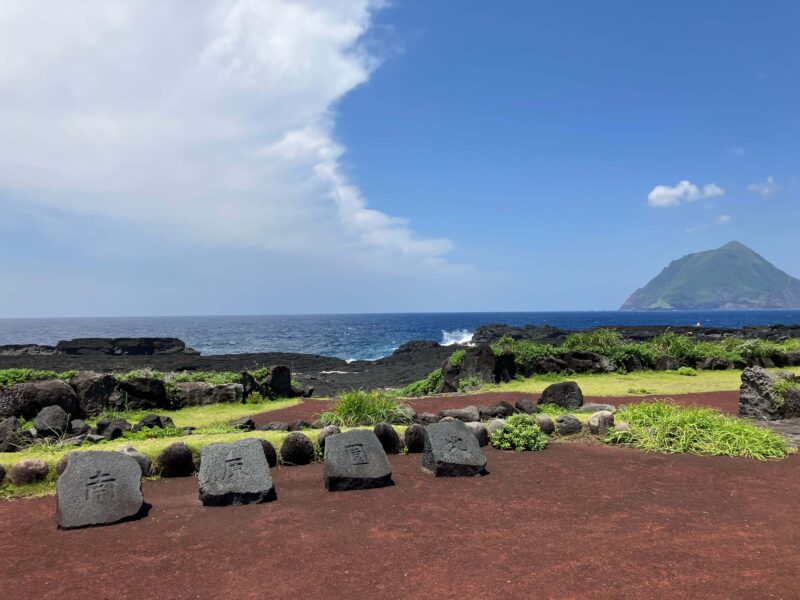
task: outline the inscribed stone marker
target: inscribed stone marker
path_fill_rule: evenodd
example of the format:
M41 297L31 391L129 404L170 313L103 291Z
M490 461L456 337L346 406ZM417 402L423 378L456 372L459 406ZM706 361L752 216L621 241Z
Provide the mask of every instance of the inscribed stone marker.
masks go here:
M329 491L336 491L365 489L388 486L393 484L391 477L392 472L390 463L382 446L374 432L367 430L352 430L326 438L324 457L324 484Z
M248 438L231 443L210 444L202 448L199 476L199 493L202 503L207 506L240 505L265 502L277 499L267 460L262 445L258 439Z

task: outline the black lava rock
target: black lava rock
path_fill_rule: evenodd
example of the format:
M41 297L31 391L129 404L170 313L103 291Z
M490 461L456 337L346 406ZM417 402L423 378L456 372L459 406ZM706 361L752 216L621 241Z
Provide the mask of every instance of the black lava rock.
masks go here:
M382 445L384 451L388 454L398 454L401 449L401 444L399 436L395 430L389 423L382 422L375 425L373 431Z
M329 436L334 435L341 433L340 427L334 425L330 425L323 428L320 432L317 437L317 442L324 453L324 449L326 440Z
M530 414L534 414L540 411L538 405L528 398L521 398L516 401L515 406L516 410L522 413Z
M188 476L194 473L196 469L192 452L183 442L176 442L166 447L158 456L156 461L162 477L183 477Z
M132 431L137 432L144 428L163 428L174 427L174 423L170 417L163 417L156 414L148 414L140 420L137 424L133 426Z
M584 398L581 390L576 382L569 381L550 385L543 392L539 402L541 404L553 404L566 409L571 410L579 408L583 405Z
M101 436L109 440L113 440L121 437L123 433L131 429L130 423L122 419L101 419L96 426L96 434Z
M289 431L300 431L304 429L308 429L312 428L311 423L305 420L296 420L289 425Z
M250 417L245 417L232 421L231 424L234 428L243 431L251 431L255 430L256 426L255 422Z
M556 428L559 435L568 435L580 432L582 427L580 420L572 415L566 414L562 414L557 417L556 422Z
M412 424L406 429L404 439L406 448L409 453L422 453L424 449L425 431L425 427L419 424Z
M2 485L6 475L6 471L4 467L1 464L0 467L0 485Z
M277 466L277 453L275 448L272 443L266 440L260 439L261 444L266 458L270 468Z
M69 433L75 436L85 435L90 432L91 427L84 421L80 419L75 419L70 422L69 429Z
M313 444L309 438L303 434L298 432L294 432L287 435L282 444L280 450L281 459L284 464L293 466L310 464L314 456L314 448Z

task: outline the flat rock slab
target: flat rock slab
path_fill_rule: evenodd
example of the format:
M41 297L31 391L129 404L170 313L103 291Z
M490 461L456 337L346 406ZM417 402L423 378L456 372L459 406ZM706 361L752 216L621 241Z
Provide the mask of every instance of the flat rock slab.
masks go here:
M487 460L476 437L461 421L435 423L427 426L423 454L422 469L437 476L477 476L485 473Z
M143 508L143 497L141 489L141 469L135 458L116 452L87 451L71 453L65 470L57 481L57 511L58 527L65 529L111 524L137 516Z
M393 485L391 465L379 440L373 431L365 430L351 430L326 438L324 456L324 485L330 491L339 491L369 489Z
M211 444L202 448L199 475L199 496L204 506L211 506L243 505L271 501L277 499L269 467L262 445L258 439L249 438L230 443Z

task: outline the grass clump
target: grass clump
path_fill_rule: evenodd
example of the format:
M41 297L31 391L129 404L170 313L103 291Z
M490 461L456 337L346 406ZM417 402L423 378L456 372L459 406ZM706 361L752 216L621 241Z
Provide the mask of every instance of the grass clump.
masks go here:
M206 371L183 371L181 372L172 373L167 376L167 380L173 383L196 382L206 382L214 385L233 384L237 384L242 382L242 373L225 371L216 372Z
M698 407L684 407L667 400L634 404L622 407L615 418L629 423L630 429L626 431L610 431L604 441L608 443L628 445L642 450L669 453L689 453L703 455L743 456L761 460L784 458L791 451L784 438L768 430L757 427L737 418L724 415L714 409Z
M682 366L676 370L676 374L683 376L689 376L696 377L698 374L697 370L693 368L685 366Z
M516 340L508 336L504 336L499 340L491 345L492 352L497 356L501 356L507 354L512 354L517 365L521 367L531 367L538 360L545 358L551 358L557 356L558 349L546 344L537 343L527 340Z
M18 383L22 383L30 381L36 381L54 379L68 380L78 372L73 370L62 372L58 372L47 370L39 370L23 368L12 368L10 369L0 369L0 386L8 387Z
M444 381L443 373L441 367L430 373L426 378L408 385L400 391L401 395L414 397L423 396L439 392Z
M118 381L127 381L136 378L151 378L165 380L165 374L160 371L147 368L142 369L137 369L123 373L116 373L115 376Z
M461 349L454 351L451 355L448 360L449 364L454 367L457 367L461 365L464 359L465 355L465 349Z
M395 398L381 392L373 391L354 390L343 394L335 402L332 409L323 413L319 418L324 425L334 425L342 427L349 427L367 425L373 425L379 422L396 423L408 423L409 419L405 411L405 405Z
M493 432L491 439L492 445L496 448L504 450L514 450L518 452L543 450L547 447L549 440L548 436L540 430L533 416L526 414L516 414L509 417L505 426Z
M774 398L776 406L781 407L785 404L786 396L793 391L800 393L800 380L796 380L783 378L777 380L773 385Z

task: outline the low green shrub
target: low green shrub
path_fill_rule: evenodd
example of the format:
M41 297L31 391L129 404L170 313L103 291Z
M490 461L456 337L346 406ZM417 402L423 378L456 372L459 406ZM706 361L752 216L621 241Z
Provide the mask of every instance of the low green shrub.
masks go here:
M619 331L608 329L597 329L595 330L574 333L569 335L561 347L563 350L574 351L595 352L610 357L623 345Z
M456 367L460 366L464 359L465 355L465 349L460 349L453 352L449 358L448 361L451 366Z
M630 429L621 431L611 430L603 441L607 443L628 445L642 450L669 453L689 453L703 455L745 456L761 460L783 458L791 451L784 438L766 429L757 427L737 418L724 415L710 408L680 406L670 401L660 401L634 404L621 407L616 416L616 420L629 422Z
M174 383L193 382L206 382L214 385L233 384L242 383L242 373L226 371L183 371L181 372L172 373L167 376L167 380Z
M366 425L373 425L379 422L383 422L400 424L411 422L405 411L405 405L398 400L388 395L375 391L370 392L359 390L354 390L343 394L335 401L331 410L323 413L319 418L324 425L333 425L348 427Z
M162 371L147 369L138 369L123 373L115 373L115 378L121 381L125 381L136 378L144 377L165 380L165 375Z
M76 371L57 372L49 370L39 370L23 368L12 368L10 369L4 369L0 370L0 386L10 386L19 383L52 379L59 379L67 381L78 372Z
M537 451L545 449L548 445L549 439L547 435L541 431L533 416L526 414L516 414L509 417L504 427L495 431L491 436L491 442L494 447L502 450L529 451Z
M486 383L477 375L471 375L473 376L464 377L458 380L458 391L462 392L469 388L474 387L478 387Z
M542 344L526 340L516 340L507 336L505 336L490 346L495 356L500 356L508 354L513 355L516 364L523 367L528 367L533 365L535 361L545 358L550 358L558 355L559 349L546 344Z
M257 392L251 392L248 396L246 400L246 404L261 404L267 402L271 400L270 398L265 398L261 393L256 391Z
M183 434L182 429L175 427L167 427L163 428L155 427L145 427L136 432L129 431L122 434L124 438L132 440L140 440L164 438L182 436Z
M416 397L429 395L440 391L444 380L442 369L437 369L432 372L424 379L410 384L401 390L399 394L406 396L411 396Z
M693 368L685 366L681 366L676 370L676 374L683 376L697 376L698 374L697 370Z
M800 392L800 381L789 379L778 379L773 385L774 396L776 405L780 407L784 405L786 399L786 395L792 391Z

